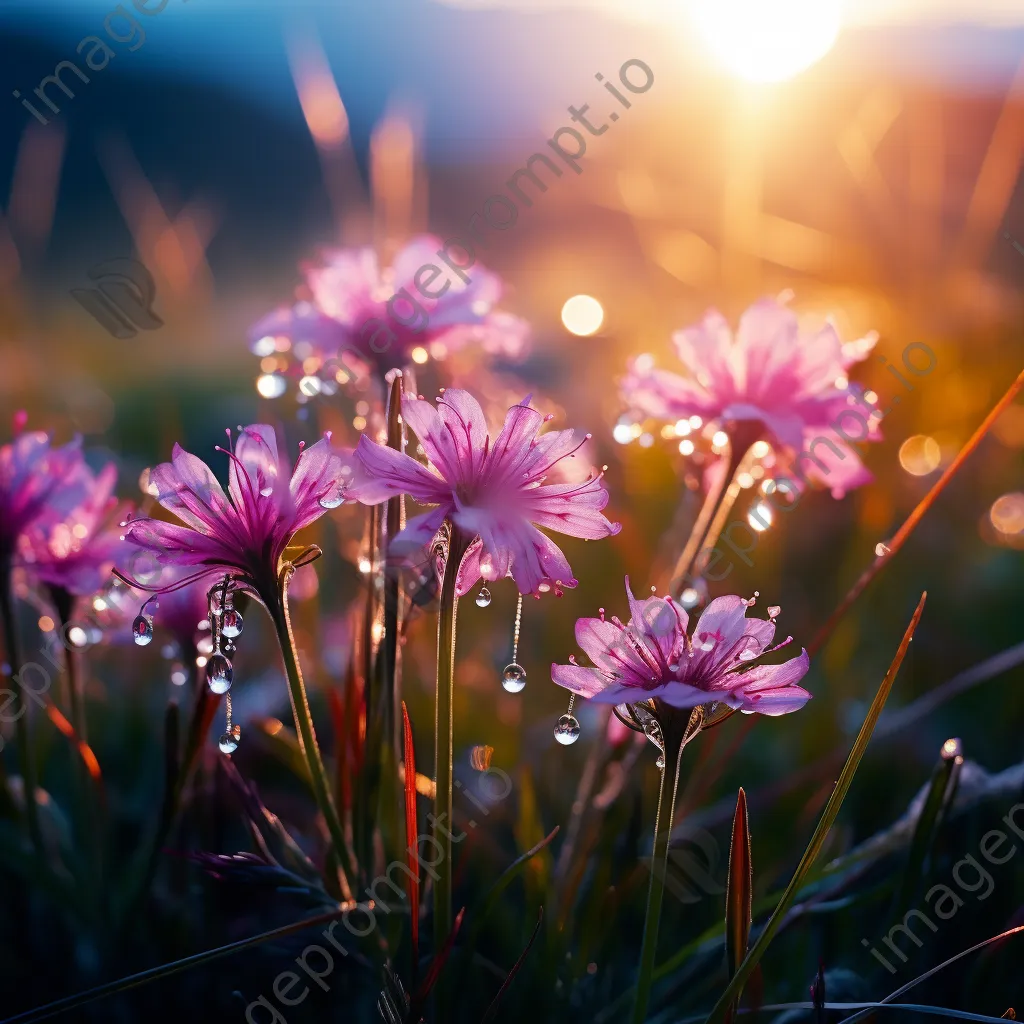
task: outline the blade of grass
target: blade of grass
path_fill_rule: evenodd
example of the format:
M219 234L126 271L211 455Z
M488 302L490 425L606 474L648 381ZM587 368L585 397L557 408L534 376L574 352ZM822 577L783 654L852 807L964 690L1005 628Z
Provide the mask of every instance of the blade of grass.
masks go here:
M959 953L895 990L883 999L879 1005L890 1005L890 1001L894 1000L922 982L930 978L952 964L974 952L1024 931L1024 924L1007 930L980 942ZM840 1024L852 1024L870 1015L873 1010L869 1010L854 1014L843 1020Z
M543 905L539 909L538 920L524 950L508 974L481 1021L481 1024L488 1024L496 1014L501 998L511 985L526 959L539 933L544 918Z
M144 971L134 975L101 985L74 996L67 997L2 1020L0 1024L28 1024L50 1018L115 994L127 991L269 941L285 937L308 928L327 923L352 911L356 905L352 903L328 912L304 919L276 929ZM360 908L370 914L371 908L364 904Z
M444 967L449 957L464 917L465 911L464 907L459 910L455 918L452 928L443 945L432 959L430 967L422 984L412 998L409 1020L419 1022L425 1003L440 977Z
M867 746L923 612L927 594L923 593L894 658L877 692L819 823L778 905L752 948L742 962L708 1016L706 1024L717 1024L724 1019L725 1013L762 957L782 923L784 917L806 874L817 857L836 818Z
M1024 385L1024 371L1022 371L1004 395L994 407L947 468L940 478L917 505L893 537L885 545L885 553L876 557L874 561L863 573L808 646L808 652L812 657L821 649L839 622L865 589L879 573L898 553L920 521L933 505L966 460L979 445L992 426L1002 413L1011 403Z
M738 792L731 839L727 878L725 932L728 974L731 979L736 973L748 949L752 911L752 864L749 825L745 792L741 786ZM743 990L738 990L730 1010L730 1017L735 1013Z
M900 916L910 906L925 868L925 863L932 845L940 812L946 800L957 759L943 754L932 774L928 792L917 821L911 843L901 887L896 900L896 907Z

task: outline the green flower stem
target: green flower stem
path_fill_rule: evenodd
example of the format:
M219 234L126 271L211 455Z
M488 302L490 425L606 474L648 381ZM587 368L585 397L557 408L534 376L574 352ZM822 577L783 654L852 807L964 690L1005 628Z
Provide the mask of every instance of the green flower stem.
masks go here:
M18 752L19 769L22 777L25 811L30 836L36 854L40 859L46 855L40 824L36 793L37 785L34 760L32 755L28 717L29 709L21 694L21 685L19 681L12 689L15 698L13 702ZM2 620L5 645L12 679L16 679L21 669L21 665L14 609L12 582L9 565L5 565L0 571L0 616Z
M449 540L441 588L438 624L435 714L435 786L432 837L443 852L434 889L434 956L443 948L452 928L452 839L453 787L453 717L454 667L458 597L456 585L460 566L471 539L453 527ZM449 1020L447 983L442 975L436 986L436 1020Z
M277 603L270 607L284 661L293 713L300 746L306 760L316 801L327 825L335 851L341 879L342 894L347 901L352 899L348 876L354 877L343 830L330 790L330 786L317 742L290 621L287 593L288 582L296 567L288 562L281 569L278 581Z
M103 869L103 839L104 823L96 781L87 769L77 747L72 752L73 769L78 797L77 818L83 841L88 846L94 896L98 913L102 917L105 913L105 883ZM82 744L87 744L85 709L80 660L70 644L65 641L64 645L68 713L78 741ZM61 635L66 636L73 611L73 598L66 592L54 594L56 607L61 624Z
M643 1024L646 1018L653 980L657 941L665 884L674 812L678 788L681 758L684 747L699 729L702 717L699 707L685 721L685 728L680 729L680 712L672 710L659 714L659 723L663 728L664 758L654 832L650 882L639 966L636 997L632 1019L633 1024Z
M728 462L720 484L709 492L685 547L678 560L672 575L670 590L674 593L684 585L689 587L694 571L699 578L705 566L700 564L700 556L703 551L713 549L732 509L742 490L738 483L738 474L751 447L760 437L763 429L758 423L744 422L731 427Z

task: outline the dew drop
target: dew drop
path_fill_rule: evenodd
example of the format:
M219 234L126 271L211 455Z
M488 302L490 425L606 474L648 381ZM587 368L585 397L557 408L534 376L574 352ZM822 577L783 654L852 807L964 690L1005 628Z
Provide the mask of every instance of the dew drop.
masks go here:
M264 497L270 497L273 493L273 487L269 485L260 489L260 495Z
M514 662L507 665L504 669L502 675L502 685L505 690L510 693L520 693L525 687L527 674L525 668Z
M708 640L700 645L700 650L707 652L714 650L715 644L713 640Z
M769 616L769 619L773 620L778 617L781 613L781 606L774 605L768 607L767 611Z
M485 608L490 605L492 598L491 591L484 585L477 594L475 600L476 605L481 608Z
M343 504L343 488L340 483L332 486L330 490L320 497L318 502L321 507L328 510L336 508Z
M891 553L891 549L885 542L879 542L875 547L875 553L877 557L883 557L888 555Z
M221 619L221 634L227 638L233 638L237 637L241 634L243 626L243 619L241 614L233 608L228 608L224 610Z
M207 682L212 692L219 694L225 694L231 687L233 676L233 669L231 663L223 654L215 653L209 659L206 666Z
M152 620L145 615L139 614L135 619L132 627L133 637L136 644L140 646L146 646L152 642L153 636L153 631Z
M738 659L742 661L749 661L753 660L757 657L757 653L750 649L745 649L738 654Z
M665 760L663 755L659 755L656 761L656 768L663 770L665 767Z
M555 738L560 745L570 745L574 743L578 740L581 731L580 724L576 718L568 713L559 718L553 732Z
M229 731L224 732L220 737L218 742L218 746L221 752L227 754L231 754L238 748L240 736L240 730L237 725Z

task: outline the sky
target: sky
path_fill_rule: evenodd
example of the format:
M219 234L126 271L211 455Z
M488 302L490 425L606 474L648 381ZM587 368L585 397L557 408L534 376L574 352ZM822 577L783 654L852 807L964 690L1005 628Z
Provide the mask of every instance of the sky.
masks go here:
M1024 25L1024 0L847 0L843 19L850 24L876 25L887 24L926 24L937 25L954 23L988 25ZM582 7L635 18L654 19L679 6L679 0L437 0L450 6L466 8L513 8L519 10ZM717 3L717 0L689 0L689 5L700 3Z

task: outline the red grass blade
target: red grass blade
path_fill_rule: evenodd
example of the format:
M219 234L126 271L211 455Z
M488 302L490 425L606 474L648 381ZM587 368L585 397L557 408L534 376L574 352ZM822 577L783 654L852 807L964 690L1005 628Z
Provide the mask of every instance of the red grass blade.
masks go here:
M416 773L414 747L410 721L405 702L402 701L404 744L404 771L405 821L407 848L407 862L410 873L407 894L410 906L412 946L413 974L414 979L418 960L419 928L419 877Z
M738 792L733 824L728 867L726 905L726 946L729 977L734 974L747 953L752 913L752 867L750 835L745 792L741 786Z
M496 1014L500 1000L511 985L529 953L539 933L543 920L543 905L539 909L538 920L524 950L509 972L482 1019L480 1024L488 1024Z
M410 1020L419 1020L417 1013L421 1011L424 1004L440 975L447 961L462 923L465 912L464 906L457 914L451 931L442 948L437 952L432 961L426 977L414 996L410 1013Z

